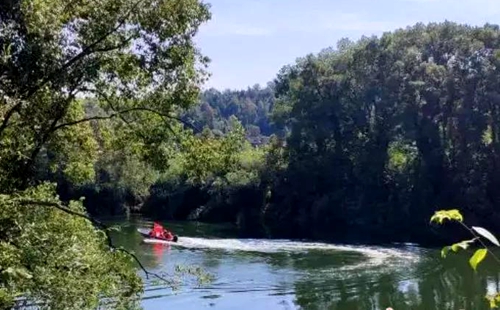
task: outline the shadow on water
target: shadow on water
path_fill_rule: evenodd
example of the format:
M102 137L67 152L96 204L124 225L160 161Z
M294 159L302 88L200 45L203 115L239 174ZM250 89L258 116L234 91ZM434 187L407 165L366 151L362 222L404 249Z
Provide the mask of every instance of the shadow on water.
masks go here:
M190 223L166 223L168 228L186 239L184 246L155 244L144 244L136 229L150 226L152 222L136 219L114 221L123 228L113 236L115 242L135 252L147 268L157 271L171 270L176 264L201 266L216 276L214 282L200 287L190 281L175 292L162 285L147 283L145 291L143 305L146 310L163 309L167 306L180 307L184 310L205 308L222 309L331 309L346 310L385 309L390 306L395 309L442 310L484 310L489 309L485 294L500 289L499 266L488 256L475 274L467 263L471 253L452 254L445 259L440 258L439 251L406 246L384 247L340 246L291 242L280 240L238 240L231 226Z
M421 260L412 271L404 270L396 270L378 273L368 270L354 274L346 278L327 276L322 277L312 274L307 275L296 281L294 285L297 304L306 309L361 309L384 309L389 306L395 309L435 310L442 309L456 310L463 309L475 309L480 310L489 308L485 295L499 289L499 279L498 266L490 261L485 263L477 273L473 272L468 264L469 255L461 254L442 260L438 257L438 253L433 251Z

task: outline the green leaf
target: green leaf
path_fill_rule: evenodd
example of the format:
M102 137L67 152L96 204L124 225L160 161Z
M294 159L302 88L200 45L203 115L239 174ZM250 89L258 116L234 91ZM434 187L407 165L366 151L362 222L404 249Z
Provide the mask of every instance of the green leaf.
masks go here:
M33 277L26 269L22 268L15 268L9 267L1 273L8 274L13 277L19 277L23 278L30 279Z
M450 250L454 252L459 252L457 251L461 248L465 250L469 247L469 245L475 242L478 238L474 238L474 239L462 241L458 243L452 244L454 245L444 247L441 251L441 255L444 259L446 257Z
M453 220L461 222L463 221L463 217L459 210L455 209L451 209L453 210L444 210L436 211L434 215L432 216L430 221L432 222L436 222L440 224L442 224L444 220L448 219L449 220Z
M500 301L500 293L496 292L498 293L493 294L495 295L486 296L486 298L489 302L490 304L490 309L497 308L497 306Z
M485 229L481 227L477 227L473 226L472 229L478 233L478 234L487 239L492 243L496 245L496 246L500 246L500 242L498 240L492 233Z
M486 249L478 249L470 259L469 262L471 266L474 270L476 270L479 263L486 257L487 251Z
M490 303L490 308L492 308L492 309L497 307L496 302L494 298L488 298L488 299Z
M111 226L106 229L109 231L113 231L120 232L122 228L122 227L118 225L113 225L115 226Z
M474 238L474 239L462 241L458 243L453 244L451 247L454 252L456 252L461 248L465 250L469 247L470 243L471 245L476 240L479 238Z
M451 248L450 246L446 246L441 250L441 254L442 258L445 258L449 252Z

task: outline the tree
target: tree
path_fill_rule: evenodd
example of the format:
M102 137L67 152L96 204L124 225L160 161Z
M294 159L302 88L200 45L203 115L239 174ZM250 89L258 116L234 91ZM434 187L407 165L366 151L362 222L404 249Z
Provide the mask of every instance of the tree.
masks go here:
M52 309L95 308L103 298L110 298L116 308L135 304L142 286L123 251L110 251L109 238L104 238L101 230L88 222L81 206L76 202L62 203L55 195L54 186L37 186L38 178L48 167L79 183L93 179L100 141L93 133L95 121L115 120L113 126L122 139L137 147L133 152L142 159L159 155L164 148L158 148L157 142L171 133L172 124L178 122L179 111L192 105L197 99L200 85L206 77L207 58L201 54L192 41L199 26L210 18L209 6L197 0L152 1L131 0L67 1L31 1L13 0L0 3L0 117L0 191L1 195L0 263L0 305L8 307L20 296L45 304ZM92 98L96 106L90 109L80 97Z
M229 130L229 118L234 115L241 121L244 128L248 131L256 132L257 128L259 131L258 135L270 136L274 131L269 118L274 100L274 94L271 87L261 88L257 85L243 90L236 91L231 90L219 91L215 89L210 89L203 92L200 97L200 105L194 107L183 114L183 120L193 122L199 129L207 126L212 130L220 130L224 132Z
M0 230L1 239L0 246L0 308L9 308L16 303L27 306L41 302L42 308L59 309L94 309L106 299L112 302L110 306L118 308L127 308L135 305L142 291L142 283L132 266L131 257L120 251L109 251L106 234L94 228L89 221L80 217L69 216L67 210L55 208L49 204L59 205L60 201L54 196L54 185L42 185L19 193L14 196L0 195L0 220L2 224ZM67 208L72 212L84 212L81 203L73 201ZM45 205L39 203L44 201Z
M199 54L192 40L200 24L209 18L208 6L197 1L161 1L147 4L143 1L119 0L104 0L97 3L80 1L68 6L66 1L54 1L38 3L23 1L9 1L2 5L1 22L5 30L0 41L2 54L0 88L2 92L3 119L0 125L0 135L2 146L2 167L7 174L3 176L8 184L13 184L13 180L20 179L24 182L31 177L34 160L46 144L54 137L56 132L89 120L77 118L71 112L76 101L74 97L83 93L91 95L97 99L104 113L91 118L101 119L121 116L126 124L141 121L146 113L155 113L157 117L149 120L158 123L165 119L173 119L177 108L190 106L197 98L200 84L205 78L204 69L195 69L207 63L207 59Z
M417 25L375 37L365 37L355 43L340 41L337 49L327 49L316 55L309 55L280 70L274 84L276 98L271 118L279 128L281 137L286 137L285 156L288 162L286 169L272 187L272 201L266 209L271 226L304 236L329 236L331 229L360 232L358 237L367 236L392 239L396 234L406 240L428 241L433 238L423 220L435 211L432 206L466 203L465 215L497 227L497 216L494 220L490 215L498 204L498 134L498 99L500 33L498 26L473 27L446 22L438 24ZM388 233L386 227L391 227L392 233Z

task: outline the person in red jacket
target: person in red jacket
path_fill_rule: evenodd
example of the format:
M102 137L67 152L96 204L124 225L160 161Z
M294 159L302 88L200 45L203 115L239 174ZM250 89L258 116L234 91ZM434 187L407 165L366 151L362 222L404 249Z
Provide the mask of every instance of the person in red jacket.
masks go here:
M161 225L156 222L154 222L152 230L149 233L150 236L155 238L164 239L164 229Z
M164 228L159 224L156 221L153 225L153 228L149 233L150 236L155 238L162 239L169 241L172 241L177 242L178 237L174 235L169 231Z

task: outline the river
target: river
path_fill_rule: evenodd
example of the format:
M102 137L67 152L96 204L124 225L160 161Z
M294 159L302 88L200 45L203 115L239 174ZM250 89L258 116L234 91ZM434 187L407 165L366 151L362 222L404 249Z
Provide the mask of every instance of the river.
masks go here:
M396 310L405 309L419 309L432 310L489 309L484 295L500 288L499 266L488 256L475 274L469 267L468 260L470 253L452 254L445 259L441 259L439 249L428 249L410 245L394 245L381 247L354 245L337 245L313 242L261 239L239 239L231 226L194 223L162 223L181 237L177 245L143 243L137 228L151 227L152 222L143 219L133 218L127 220L113 221L121 226L121 231L113 234L114 242L135 252L147 268L155 272L173 275L177 266L198 266L213 276L212 282L199 284L195 277L180 275L179 284L174 290L162 283L145 278L146 285L142 305L146 310L167 309L282 309L384 309L391 307Z

